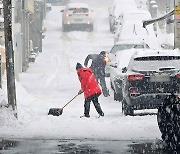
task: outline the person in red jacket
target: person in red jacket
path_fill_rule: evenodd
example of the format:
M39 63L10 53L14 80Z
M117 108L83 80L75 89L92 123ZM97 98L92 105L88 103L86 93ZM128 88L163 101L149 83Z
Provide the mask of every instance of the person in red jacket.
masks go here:
M85 100L84 105L84 116L86 117L90 117L89 113L90 111L90 102L92 101L96 109L96 110L100 116L104 116L104 114L98 101L98 97L100 96L102 92L95 77L91 68L83 68L83 66L79 63L77 63L76 68L79 80L81 84L81 90L79 90L78 94L80 94L84 92L84 96Z

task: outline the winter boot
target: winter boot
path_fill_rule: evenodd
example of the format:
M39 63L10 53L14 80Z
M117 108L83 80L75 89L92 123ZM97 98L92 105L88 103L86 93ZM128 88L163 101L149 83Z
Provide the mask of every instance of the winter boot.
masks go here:
M90 115L83 115L87 118L90 118Z
M102 111L99 115L103 117L104 115L104 113Z

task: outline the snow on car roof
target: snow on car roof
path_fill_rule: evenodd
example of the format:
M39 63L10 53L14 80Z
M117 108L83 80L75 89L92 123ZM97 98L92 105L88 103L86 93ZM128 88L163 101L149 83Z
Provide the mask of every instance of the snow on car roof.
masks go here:
M121 14L125 11L130 9L135 10L137 9L136 5L132 5L132 4L127 6L126 4L120 4L118 3L115 7L114 12L114 16L116 16L118 18L120 14Z
M141 13L148 15L150 15L150 12L146 10L142 10L138 9L133 10L129 9L131 10L127 10L123 13L125 14L128 13L126 14L132 13L136 13L134 14L138 13L136 14L143 14Z
M121 14L123 14L123 18L126 20L132 21L133 19L133 21L136 20L140 21L143 20L147 20L152 19L150 12L145 10L141 10L135 9L137 10L128 9L128 11L125 11Z
M116 58L117 58L121 57L126 56L127 60L129 56L129 59L136 51L137 53L137 49L132 48L130 49L126 49L122 51L117 51L116 54ZM143 48L142 50L144 50Z
M113 11L114 16L118 18L119 15L123 12L129 10L134 10L138 9L136 4L134 0L124 0L126 1L122 0L115 0L112 5L113 9L114 7L114 13ZM131 4L132 5L127 5L127 4Z
M85 8L89 8L88 4L84 3L69 3L67 6L70 8L78 8L76 7Z
M137 49L136 54L135 52L134 58L142 57L146 57L159 56L180 56L180 51L178 50L155 50L149 49L143 50L145 49L141 50Z
M125 0L127 1L121 0L122 1L118 0L116 0L112 3L116 5L117 5L117 4L129 6L133 6L137 7L137 6L134 0ZM127 4L131 4L132 5L127 5Z
M145 28L144 29L143 24L141 20L132 20L134 21L130 20L132 21L124 21L121 27L121 38L128 36L126 35L134 36L132 35L137 36L151 36L155 37L155 32L153 28L153 25L149 25Z
M153 25L149 25L145 28L143 28L143 24L141 20L137 21L139 20L134 20L132 21L124 21L122 25L118 30L118 31L116 32L120 34L119 39L119 40L124 39L131 38L132 40L133 42L133 40L138 41L136 40L140 41L140 39L147 43L150 48L156 49L160 48L160 44L159 46L157 39L156 34L153 28Z
M115 43L115 45L126 44L143 44L141 43L146 42L140 37L133 37L133 39L129 37L125 37L127 38L122 39L119 41ZM134 40L134 38L135 38L135 39Z
M122 51L118 51L116 54L116 60L118 64L119 69L120 68L127 67L132 56L136 51L136 49L132 48L134 49L127 49Z

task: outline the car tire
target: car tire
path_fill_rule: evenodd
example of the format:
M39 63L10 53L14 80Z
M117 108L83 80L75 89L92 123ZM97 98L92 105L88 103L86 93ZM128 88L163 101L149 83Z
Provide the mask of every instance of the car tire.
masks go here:
M65 26L66 25L62 24L62 31L65 32Z
M122 97L122 93L116 93L114 90L114 100L117 101L122 101L123 95Z
M122 91L121 87L122 89L122 83L119 83L119 82L115 80L114 83L114 100L118 101L122 101L123 97Z
M35 58L34 58L30 61L35 62Z
M69 27L67 25L63 24L62 28L63 32L68 32L69 31Z
M134 111L131 106L128 106L125 99L123 99L122 104L122 111L125 116L129 115L132 116L134 115Z
M119 100L118 96L119 97L118 95L119 94L114 91L114 101L118 101Z
M35 58L29 58L29 62L35 62Z
M93 31L93 24L88 26L88 31L91 32Z

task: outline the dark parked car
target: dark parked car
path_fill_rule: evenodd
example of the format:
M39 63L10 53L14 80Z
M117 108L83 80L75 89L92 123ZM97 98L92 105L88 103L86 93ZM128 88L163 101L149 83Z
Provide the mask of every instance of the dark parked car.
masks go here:
M145 51L137 51L132 57L128 66L123 69L126 73L123 82L122 89L123 93L122 110L125 115L134 115L134 110L149 109L155 109L159 107L162 103L164 99L172 93L180 93L180 50L155 50L147 50Z

